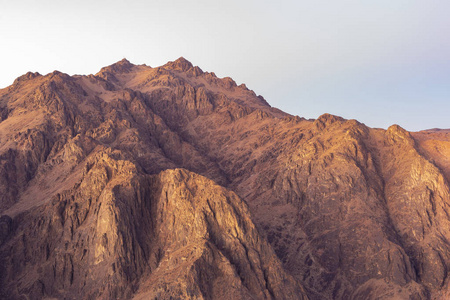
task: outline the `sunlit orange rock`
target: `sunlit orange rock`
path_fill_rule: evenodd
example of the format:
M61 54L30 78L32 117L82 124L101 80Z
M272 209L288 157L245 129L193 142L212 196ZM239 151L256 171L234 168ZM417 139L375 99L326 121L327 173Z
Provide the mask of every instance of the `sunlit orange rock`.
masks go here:
M295 117L272 107L260 96L229 78L219 78L181 58L160 67L134 65L125 59L89 76L71 76L56 71L50 74L26 73L0 93L0 298L11 299L117 299L446 299L449 294L450 240L449 152L450 135L445 129L410 133L395 124L387 130L370 128L356 121L325 114L313 121Z

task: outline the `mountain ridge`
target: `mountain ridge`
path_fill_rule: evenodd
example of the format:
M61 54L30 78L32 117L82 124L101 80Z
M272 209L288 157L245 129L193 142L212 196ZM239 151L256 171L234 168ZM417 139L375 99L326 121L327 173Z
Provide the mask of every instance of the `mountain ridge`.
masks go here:
M235 298L280 299L438 299L449 295L450 242L449 150L450 136L445 129L410 133L395 124L386 130L370 128L357 121L326 114L313 121L290 115L270 106L263 98L227 77L221 79L194 66L183 57L159 67L134 65L125 59L103 68L96 75L72 76L56 71L46 75L26 73L0 93L0 258L6 267L0 274L0 292L13 299L26 295L33 298L56 297L73 298L78 292L85 298L179 297L184 298L227 298L226 285L233 285ZM177 221L193 216L202 220L195 231L185 226L193 221ZM172 228L159 237L158 230L176 223ZM166 203L171 209L160 209L160 203ZM177 203L186 208L178 212ZM46 271L55 275L45 279ZM109 283L101 289L102 280Z

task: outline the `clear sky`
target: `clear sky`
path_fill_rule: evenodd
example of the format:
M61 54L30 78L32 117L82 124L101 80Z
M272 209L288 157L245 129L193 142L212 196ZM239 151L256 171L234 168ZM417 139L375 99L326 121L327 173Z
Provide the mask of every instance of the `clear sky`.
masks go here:
M308 0L240 0L216 1L162 0L153 1L81 0L77 1L53 0L0 0L0 87L7 87L19 76L29 71L37 71L43 74L56 70L71 74L90 74L125 57L133 63L158 66L182 56L206 71L213 71L220 77L231 76L238 84L244 83L258 94L263 95L270 104L292 114L314 119L326 112L358 120L372 127L386 127L395 123L411 131L437 127L450 129L450 1L446 0Z

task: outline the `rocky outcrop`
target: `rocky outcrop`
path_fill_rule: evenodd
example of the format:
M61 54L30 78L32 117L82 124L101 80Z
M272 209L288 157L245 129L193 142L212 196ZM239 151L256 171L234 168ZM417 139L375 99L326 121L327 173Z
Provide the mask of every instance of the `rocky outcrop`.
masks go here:
M304 292L291 276L286 274L271 247L261 238L252 222L246 205L234 194L205 178L179 169L166 171L152 178L154 209L155 214L152 219L155 227L155 238L159 241L154 250L158 263L141 284L139 298L146 299L150 298L167 299L171 298L196 299L245 299L249 298L264 299L306 299Z
M19 214L13 220L6 216L0 218L1 260L3 266L1 276L1 296L8 299L19 299L24 296L36 299L51 297L70 299L88 299L147 298L170 299L174 298L193 299L245 299L249 298L268 299L307 299L301 287L290 275L286 274L271 247L258 233L250 218L246 205L233 193L217 185L209 179L181 169L169 170L153 176L141 174L133 163L113 158L114 154L107 151L95 155L86 162L83 179L71 189L54 196L50 202L36 209Z

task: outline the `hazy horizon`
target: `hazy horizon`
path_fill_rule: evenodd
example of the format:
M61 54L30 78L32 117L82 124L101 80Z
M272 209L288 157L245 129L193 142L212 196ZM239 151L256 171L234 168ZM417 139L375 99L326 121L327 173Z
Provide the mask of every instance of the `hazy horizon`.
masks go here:
M220 77L230 76L239 84L244 83L257 94L261 95L273 106L292 114L307 118L316 118L325 112L360 121L369 126L386 128L393 123L412 131L434 128L450 128L447 115L450 110L450 39L448 35L450 3L442 1L407 1L364 3L360 1L341 1L337 3L329 1L229 1L225 4L208 1L81 1L80 2L31 1L2 2L0 14L0 31L4 45L0 59L0 89L8 86L19 76L31 71L46 74L55 70L70 74L94 74L104 67L125 58L135 64L145 64L155 67L182 56L205 71L214 72Z

